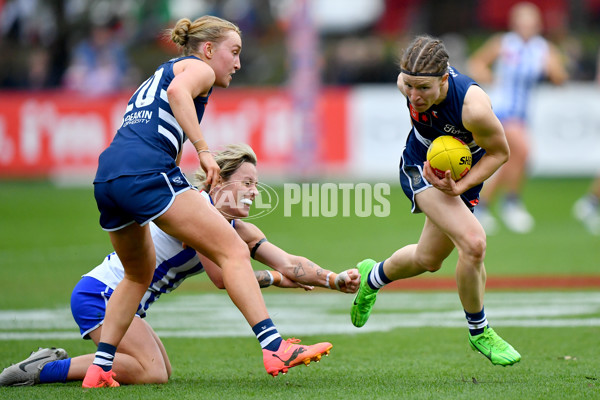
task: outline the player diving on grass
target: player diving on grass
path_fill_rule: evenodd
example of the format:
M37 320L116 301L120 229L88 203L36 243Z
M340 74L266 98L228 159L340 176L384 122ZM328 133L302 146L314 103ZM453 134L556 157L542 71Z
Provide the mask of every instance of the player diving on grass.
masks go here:
M347 293L356 293L359 283L359 275L356 269L345 270L339 274L322 268L305 257L290 254L268 241L262 231L255 225L241 219L248 217L251 205L259 194L257 187L258 179L255 153L248 145L230 145L214 156L220 168L220 179L209 187L205 185L206 175L201 168L196 174L196 182L201 189L204 197L230 222L231 226L247 245L252 257L274 270L254 271L261 288L273 285L286 288L303 288L310 291L315 285ZM151 223L151 232L156 252L156 264L152 282L142 299L134 319L118 347L113 367L118 382L125 384L166 383L171 375L171 364L161 340L144 318L150 306L163 294L172 292L188 277L205 272L218 288L224 288L221 269L207 258L158 228L155 224ZM96 344L100 337L107 302L116 286L123 278L124 271L121 262L115 253L110 253L101 264L83 276L72 292L71 307L74 318L84 339L92 339ZM0 386L13 386L82 380L95 354L89 354L68 358L65 350L58 348L44 348L32 353L28 358L5 369L0 375ZM299 346L302 352L285 367L280 358L270 357L265 367L269 373L286 372L287 368L320 359L321 353L328 353L331 344L323 344L324 348L312 349L312 346ZM290 344L297 342L293 339L289 339Z
M454 248L459 252L455 274L459 297L465 313L469 330L468 339L471 347L485 356L494 364L511 365L520 361L521 355L489 327L484 309L484 297L486 274L484 263L487 236L472 212L477 202L482 183L508 160L509 148L502 126L493 112L489 98L473 80L449 66L449 56L442 42L429 36L418 36L404 53L400 63L400 71L397 81L398 88L406 98L412 125L400 163L400 180L403 190L412 203L412 213L424 212L426 218L418 243L405 246L383 261L365 260L357 264L361 277L360 287L351 309L351 320L355 326L362 327L368 320L380 288L393 281L439 270ZM473 168L459 181L452 180L450 171L446 171L443 178L437 177L426 159L427 150L433 140L442 135L453 135L471 147Z

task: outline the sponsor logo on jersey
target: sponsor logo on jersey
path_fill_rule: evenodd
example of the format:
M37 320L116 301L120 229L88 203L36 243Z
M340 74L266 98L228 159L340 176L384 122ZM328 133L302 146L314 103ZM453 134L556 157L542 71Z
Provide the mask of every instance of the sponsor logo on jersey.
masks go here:
M413 120L427 126L432 126L432 119L430 113L428 112L419 113L413 108L412 104L409 104L409 108L411 116Z
M469 132L468 131L464 131L450 124L446 124L443 129L444 131L445 132L462 140L466 142L467 141L463 139L467 137Z
M145 110L139 110L141 111L136 111L132 113L125 115L123 122L123 127L131 124L148 123L152 117L153 111Z

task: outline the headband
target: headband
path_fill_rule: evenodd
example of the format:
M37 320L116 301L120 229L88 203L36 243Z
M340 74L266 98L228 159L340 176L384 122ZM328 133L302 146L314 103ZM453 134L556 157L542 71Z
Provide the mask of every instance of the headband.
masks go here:
M431 73L425 72L415 72L406 70L401 68L401 72L407 75L415 76L430 77L440 77L447 73L447 70L442 72Z

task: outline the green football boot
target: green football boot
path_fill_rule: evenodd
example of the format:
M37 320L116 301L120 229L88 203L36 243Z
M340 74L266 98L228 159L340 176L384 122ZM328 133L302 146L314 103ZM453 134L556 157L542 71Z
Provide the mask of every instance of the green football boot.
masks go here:
M368 278L369 274L377 262L371 259L366 259L357 264L357 267L361 276L361 280L359 289L354 299L351 311L351 319L354 326L361 327L365 325L369 317L376 299L378 289L372 289L368 284Z
M513 365L521 360L521 355L508 343L504 340L491 328L485 326L483 334L473 336L469 335L469 341L473 350L479 352L489 359L494 365L503 365L501 366Z

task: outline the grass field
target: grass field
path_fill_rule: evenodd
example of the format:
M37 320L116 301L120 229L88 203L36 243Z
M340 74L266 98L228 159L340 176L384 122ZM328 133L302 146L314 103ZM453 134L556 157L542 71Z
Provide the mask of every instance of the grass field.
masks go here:
M346 312L352 297L333 294L318 298L321 306L331 303L326 312L304 307L282 290L267 289L267 302L283 335L297 335L308 343L323 339L334 343L332 355L319 364L292 369L288 375L274 379L264 372L255 340L235 309L228 314L237 323L214 337L215 326L207 320L212 308L197 314L186 310L194 324L184 327L178 325L185 317L170 321L158 311L162 304L175 307L187 296L215 296L216 304L231 304L224 293L215 291L203 275L184 283L180 289L157 304L155 326L159 328L175 369L170 384L127 387L110 391L110 398L212 398L223 399L256 398L478 398L600 398L600 351L598 345L600 310L597 300L589 307L580 298L594 299L598 290L554 292L537 289L536 293L488 292L490 305L486 307L491 322L523 355L523 362L511 368L496 367L469 349L455 293L423 292L409 298L396 298L394 293L382 294L372 319L363 330L351 328ZM78 339L67 310L71 289L82 274L98 264L111 249L108 237L99 227L91 188L58 188L44 182L0 182L0 265L5 277L0 283L0 367L22 359L37 346L61 346L74 355L94 351L93 344ZM514 235L505 230L489 238L486 265L489 276L600 276L600 238L589 236L571 216L571 205L587 189L588 180L538 179L529 183L525 199L536 219L536 230L530 235ZM256 222L272 241L290 252L307 256L327 268L340 271L367 257L381 259L403 245L417 241L424 217L408 214L408 203L397 186L392 188L390 217L332 217L284 217L281 207ZM0 399L107 398L106 392L83 392L77 383L26 388L0 388ZM454 254L436 275L450 277L454 274ZM418 321L422 319L434 322L387 326L383 321ZM295 331L293 326L321 326L328 326L322 331ZM285 322L285 315L305 317L302 323ZM523 298L521 303L510 303L511 298L537 294L537 298ZM531 309L524 306L533 302L539 307ZM299 295L308 298L323 292ZM39 319L48 311L49 321ZM419 306L408 310L405 303ZM546 315L541 322L535 319L541 314ZM202 305L208 298L198 297ZM566 293L580 300L562 296Z

